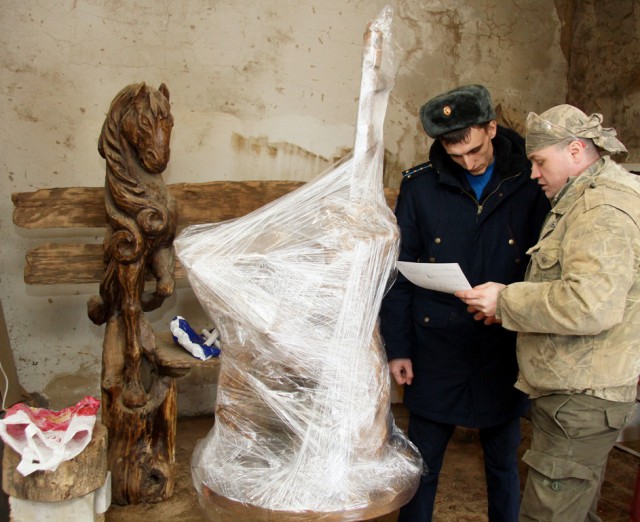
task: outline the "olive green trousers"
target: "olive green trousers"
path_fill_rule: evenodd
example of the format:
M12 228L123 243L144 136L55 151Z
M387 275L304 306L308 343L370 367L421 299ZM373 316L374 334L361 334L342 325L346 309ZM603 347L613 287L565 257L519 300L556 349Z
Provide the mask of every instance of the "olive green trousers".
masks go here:
M520 513L520 521L571 522L600 521L596 509L608 455L617 440L620 431L631 417L636 403L613 402L583 394L556 394L533 399L531 408L532 436L531 447L522 458L529 468Z

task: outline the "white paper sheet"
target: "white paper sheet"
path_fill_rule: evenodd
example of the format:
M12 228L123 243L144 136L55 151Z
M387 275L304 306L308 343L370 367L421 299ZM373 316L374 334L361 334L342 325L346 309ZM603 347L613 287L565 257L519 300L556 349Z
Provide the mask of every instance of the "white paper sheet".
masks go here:
M426 289L434 290L449 293L454 293L459 290L464 290L472 288L471 287L460 267L458 263L416 263L399 261L397 264L399 270L407 279L416 285Z

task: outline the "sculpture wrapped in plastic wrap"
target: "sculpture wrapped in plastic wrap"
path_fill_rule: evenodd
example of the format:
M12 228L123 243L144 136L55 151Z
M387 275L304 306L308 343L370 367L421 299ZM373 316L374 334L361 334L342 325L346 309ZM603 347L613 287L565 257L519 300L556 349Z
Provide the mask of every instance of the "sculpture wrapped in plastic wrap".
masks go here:
M354 151L327 172L293 192L244 217L218 224L192 226L184 231L174 244L196 295L220 331L223 342L214 428L197 446L192 463L193 478L202 507L214 520L361 520L390 512L407 502L415 492L423 466L418 452L394 423L390 410L390 377L377 326L378 309L394 270L400 238L394 215L385 200L382 183L384 146L382 132L389 94L394 83L397 66L390 33L392 10L387 6L367 28L363 56L362 77Z

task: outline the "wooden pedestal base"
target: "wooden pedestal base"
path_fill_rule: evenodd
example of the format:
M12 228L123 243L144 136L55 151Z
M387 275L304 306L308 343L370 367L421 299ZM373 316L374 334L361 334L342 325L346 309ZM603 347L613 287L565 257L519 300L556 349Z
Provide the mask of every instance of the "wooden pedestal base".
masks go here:
M409 501L413 496L417 487L417 483L415 488L400 492L390 499L388 491L382 492L379 497L366 506L357 508L332 512L298 511L282 511L266 509L227 498L220 495L203 485L199 500L202 507L209 520L219 522L223 521L232 522L298 522L302 520L309 521L337 522L360 521L370 520L390 513L398 509Z

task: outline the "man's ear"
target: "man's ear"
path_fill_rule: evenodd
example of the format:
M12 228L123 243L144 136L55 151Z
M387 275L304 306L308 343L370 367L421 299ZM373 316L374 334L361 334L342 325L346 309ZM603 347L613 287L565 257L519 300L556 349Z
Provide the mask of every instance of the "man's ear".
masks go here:
M567 149L572 159L576 163L580 163L584 157L585 151L585 144L579 140L574 140L568 145Z
M492 139L496 136L497 130L497 124L496 120L491 120L493 121L490 121L486 129L490 139Z

